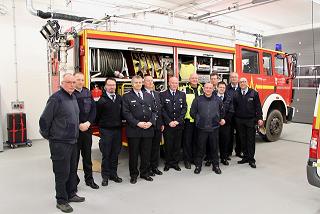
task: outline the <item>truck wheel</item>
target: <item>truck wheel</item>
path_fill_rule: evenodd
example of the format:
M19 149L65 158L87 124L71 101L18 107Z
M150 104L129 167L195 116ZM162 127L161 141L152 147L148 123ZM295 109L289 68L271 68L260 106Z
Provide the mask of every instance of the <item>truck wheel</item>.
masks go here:
M266 122L265 127L266 125L266 134L265 136L266 140L271 142L276 141L279 139L282 132L283 126L283 117L280 111L278 110L272 110L268 116Z

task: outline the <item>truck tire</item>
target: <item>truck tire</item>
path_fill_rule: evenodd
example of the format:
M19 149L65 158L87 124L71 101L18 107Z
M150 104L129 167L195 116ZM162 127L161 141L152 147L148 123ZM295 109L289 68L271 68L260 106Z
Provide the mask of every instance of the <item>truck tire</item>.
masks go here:
M273 109L269 114L267 118L265 126L266 128L266 134L264 138L268 141L271 142L276 141L279 139L282 132L283 126L283 118L282 114L279 110Z

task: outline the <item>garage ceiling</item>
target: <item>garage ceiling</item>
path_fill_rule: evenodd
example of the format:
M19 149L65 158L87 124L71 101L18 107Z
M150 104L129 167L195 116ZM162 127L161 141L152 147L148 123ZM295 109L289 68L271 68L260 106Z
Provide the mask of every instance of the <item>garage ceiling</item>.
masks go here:
M320 0L231 0L151 0L147 1L143 0L110 0L106 1L102 0L63 0L57 1L50 0L50 3L55 2L69 6L73 4L80 4L101 9L101 7L105 10L105 14L112 15L117 15L117 11L125 9L132 12L137 11L149 11L166 14L171 13L175 16L210 22L225 26L235 26L239 29L250 29L250 32L263 34L263 36L302 30L311 29L312 17L312 2L314 1L313 5L314 17L314 27L320 27Z

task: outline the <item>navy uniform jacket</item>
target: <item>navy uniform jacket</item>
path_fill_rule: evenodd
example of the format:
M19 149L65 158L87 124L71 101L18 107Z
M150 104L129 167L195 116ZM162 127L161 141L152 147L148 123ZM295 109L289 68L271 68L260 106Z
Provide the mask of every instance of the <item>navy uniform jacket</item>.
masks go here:
M40 118L39 123L40 129L40 133L43 137L51 142L75 144L77 140L79 133L79 109L77 101L75 95L71 93L71 95L62 88L60 90L51 95L47 102L46 106Z
M163 121L164 125L169 126L170 121L178 121L179 123L177 127L178 128L183 128L184 122L184 118L187 111L186 96L186 94L178 90L177 89L174 97L173 97L169 89L165 91L160 93L160 95L162 106L162 111Z
M163 125L162 112L161 113L162 107L162 105L160 97L160 93L157 91L153 91L153 100L156 113L156 116L157 118L155 127L157 130L161 130L161 126ZM143 92L144 90L147 94L148 93L144 88Z
M234 108L233 101L233 97L231 97L231 95L227 93L224 94L223 103L224 114L224 118L226 122L225 126L226 125L230 125L231 122L234 114Z
M96 107L95 102L92 97L91 94L90 90L84 87L83 87L81 91L82 92L75 90L74 93L77 99L78 104L80 112L79 117L79 122L82 123L89 121L91 124L95 121L96 113Z
M234 98L235 116L235 117L243 119L254 119L257 121L261 119L262 121L262 110L258 92L250 88L248 88L248 92L244 95L241 94L241 90L237 91L237 92Z
M226 88L226 93L227 93L233 98L235 96L236 92L241 90L239 86L239 84L236 90L232 87L231 83L229 83Z
M145 138L149 137L152 138L154 134L154 127L156 123L157 118L153 100L152 95L146 92L142 92L143 94L143 100L139 98L133 90L123 95L122 106L122 110L123 116L127 123L126 131L127 137L132 138L139 138L143 137ZM140 122L150 122L154 125L147 129L142 129L136 125Z

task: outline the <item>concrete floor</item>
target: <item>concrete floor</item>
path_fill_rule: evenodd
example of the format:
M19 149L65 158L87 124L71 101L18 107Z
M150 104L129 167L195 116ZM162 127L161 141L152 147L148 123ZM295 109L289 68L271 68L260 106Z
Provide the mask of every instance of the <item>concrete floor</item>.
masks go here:
M320 213L320 190L309 185L306 179L306 164L308 152L308 145L311 129L311 125L297 124L290 124L285 126L281 140L273 143L266 143L258 139L256 153L257 169L252 169L247 165L239 165L235 162L240 160L234 156L229 167L221 166L222 175L216 175L209 168L204 167L200 175L194 175L193 170L187 170L183 168L181 172L177 172L172 169L161 176L157 176L152 183L140 179L136 185L129 184L128 160L126 151L122 152L119 168L119 176L124 177L124 182L120 184L110 182L109 186L95 191L84 185L83 179L79 187L79 195L86 197L86 202L78 204L72 204L75 213L107 213L116 214L120 213L159 214L200 214L225 213L268 214L273 213L278 214L311 214ZM54 189L54 181L47 141L36 141L32 148L20 147L14 150L6 149L0 156L0 213L6 214L17 213L62 213L55 208ZM93 173L97 184L101 184L101 176L97 173ZM100 155L95 142L93 153L95 159ZM83 172L79 171L82 180Z

